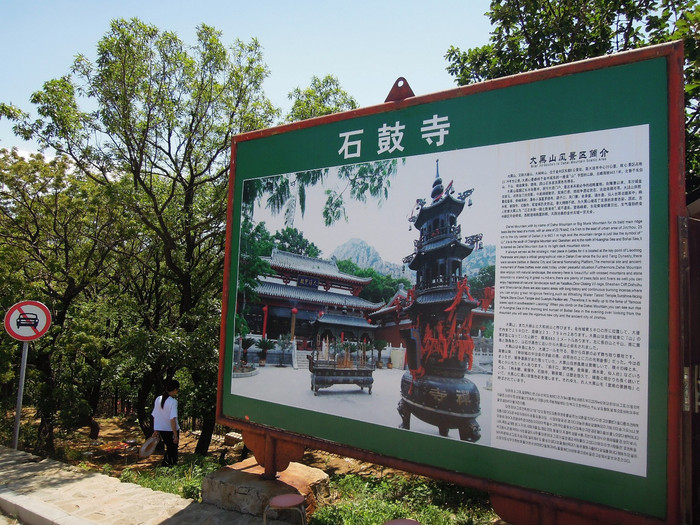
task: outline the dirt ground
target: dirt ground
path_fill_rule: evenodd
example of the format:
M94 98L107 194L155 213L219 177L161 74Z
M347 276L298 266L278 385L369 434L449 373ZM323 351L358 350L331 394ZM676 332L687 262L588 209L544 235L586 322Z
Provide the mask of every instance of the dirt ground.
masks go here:
M65 461L77 466L100 471L108 470L111 475L118 477L125 468L138 469L150 469L159 464L162 459L162 451L157 451L148 458L139 458L138 451L145 440L136 422L125 418L99 418L100 432L98 440L89 439L89 427L81 428L68 438L57 438L55 447L65 449ZM318 468L329 474L363 473L381 475L401 474L401 472L386 467L316 450L307 449L301 462L306 465ZM225 436L215 435L209 448L209 455L226 464L231 464L241 460L242 444L233 443L237 436L229 434L228 440ZM194 453L198 438L197 434L185 430L181 435L179 449L181 457Z

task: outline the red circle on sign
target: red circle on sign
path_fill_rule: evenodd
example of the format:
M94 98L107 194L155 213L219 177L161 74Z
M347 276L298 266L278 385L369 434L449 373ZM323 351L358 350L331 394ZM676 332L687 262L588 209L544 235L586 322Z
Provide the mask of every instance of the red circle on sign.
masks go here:
M35 301L22 301L12 306L5 315L4 322L5 329L12 338L22 341L31 341L42 337L47 331L51 324L51 315L49 309L42 303Z

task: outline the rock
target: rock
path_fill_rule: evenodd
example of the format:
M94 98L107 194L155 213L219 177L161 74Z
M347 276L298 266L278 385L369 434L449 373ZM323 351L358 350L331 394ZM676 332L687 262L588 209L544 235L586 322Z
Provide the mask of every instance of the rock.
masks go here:
M228 432L224 437L224 444L228 446L232 446L242 441L241 435L239 433L235 432Z
M329 476L319 469L292 462L286 470L279 473L276 480L264 480L261 476L264 472L264 468L257 464L254 457L219 470L206 476L202 483L202 501L224 509L261 516L271 498L280 494L299 493L305 497L307 515L312 514L321 502L330 497ZM276 517L271 510L268 515L272 519L288 520L292 523L299 521L297 512L280 511Z

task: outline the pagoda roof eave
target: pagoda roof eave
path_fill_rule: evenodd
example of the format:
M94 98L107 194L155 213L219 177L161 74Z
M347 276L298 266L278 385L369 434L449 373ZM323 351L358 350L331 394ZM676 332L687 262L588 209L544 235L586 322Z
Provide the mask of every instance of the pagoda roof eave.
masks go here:
M311 322L321 325L325 325L344 326L361 328L370 330L374 330L378 326L370 324L363 318L331 314L326 314Z
M474 247L466 244L453 238L447 238L442 241L430 244L426 243L420 251L416 252L414 257L408 266L412 270L417 270L420 265L420 259L427 256L430 253L450 246L454 243L456 243L455 257L465 258L472 253Z
M318 290L314 289L263 281L259 283L255 290L261 300L268 298L307 303L323 306L331 306L353 308L365 311L373 311L382 307L384 303L372 303L356 296Z
M413 309L425 306L443 304L450 307L454 300L454 290L450 289L446 290L434 290L418 295L413 303L404 310L404 311L408 312ZM479 305L479 301L474 299L470 299L464 293L460 301L462 305L469 306L472 310Z
M274 249L270 257L262 257L270 266L275 271L284 273L293 272L305 275L322 278L328 280L347 283L355 285L367 285L372 281L371 277L359 277L339 271L335 260L319 259Z
M439 212L441 207L447 206L454 209L457 215L461 212L465 205L465 201L454 197L450 194L449 194L430 204L421 208L416 217L415 224L416 228L420 229L420 227L436 213Z

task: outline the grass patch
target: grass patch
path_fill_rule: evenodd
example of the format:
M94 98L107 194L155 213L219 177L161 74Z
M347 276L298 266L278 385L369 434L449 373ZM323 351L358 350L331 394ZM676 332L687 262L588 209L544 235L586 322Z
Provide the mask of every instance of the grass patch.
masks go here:
M128 468L124 469L119 477L120 481L132 483L155 490L179 495L183 497L201 501L201 488L203 478L208 474L219 469L221 465L211 457L186 456L182 462L175 466L169 468L163 467L158 467L148 470L140 470Z
M383 477L349 474L331 477L331 488L336 503L319 507L310 520L310 525L375 525L389 520L403 518L412 518L424 525L486 525L492 523L499 518L492 510L486 493L418 476L399 476Z

